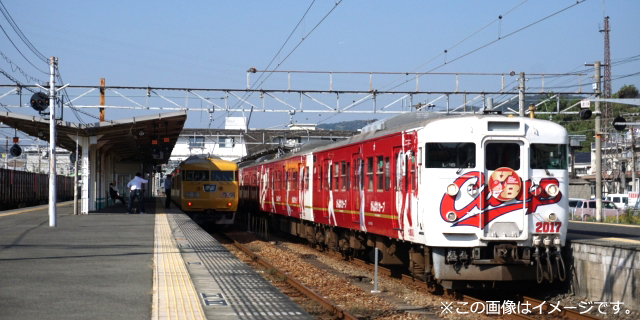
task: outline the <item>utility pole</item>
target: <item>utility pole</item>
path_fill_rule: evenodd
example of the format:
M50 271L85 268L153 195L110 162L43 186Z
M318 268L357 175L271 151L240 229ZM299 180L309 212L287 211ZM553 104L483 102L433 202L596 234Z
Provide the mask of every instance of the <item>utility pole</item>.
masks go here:
M524 72L520 72L519 85L519 116L524 118L525 114L525 99L524 95L525 89L525 74Z
M595 131L596 173L596 222L602 222L602 173L601 134L601 121L600 102L595 100ZM595 98L600 99L600 61L595 61L594 65L595 71L594 77L595 89Z
M635 148L634 127L630 127L631 148L631 162L632 182L632 192L637 192L636 179L636 167Z
M75 152L74 173L74 215L78 215L79 214L78 209L78 148L79 139L77 134L76 136L76 148Z
M57 58L53 57L50 57L50 83L49 93L50 127L50 137L49 168L49 226L54 228L57 224L56 219L57 219L56 212L57 192L56 187L56 155L55 151L56 147L56 127L55 104L56 93L55 82L55 71L57 67Z

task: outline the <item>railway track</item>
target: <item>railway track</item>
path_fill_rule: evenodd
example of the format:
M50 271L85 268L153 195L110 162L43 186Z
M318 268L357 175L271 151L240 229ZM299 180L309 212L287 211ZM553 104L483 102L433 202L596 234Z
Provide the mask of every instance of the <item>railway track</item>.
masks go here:
M524 303L528 303L532 306L537 306L542 305L539 312L543 316L547 315L555 319L580 320L600 320L603 319L586 314L580 314L579 312L565 308L561 306L556 306L560 309L559 313L556 309L552 314L547 314L554 309L550 304L527 296L517 296L511 301ZM378 274L388 277L400 278L405 283L420 287L428 290L432 293L435 288L431 287L425 282L406 274L399 274L393 270L382 267L378 267ZM465 294L460 293L454 290L444 289L444 294L447 298L472 304L478 302L484 304L484 301ZM527 315L523 314L502 314L499 316L509 319L537 319L538 314ZM348 260L360 266L369 269L372 273L374 270L374 265L358 258L353 258Z
M231 242L237 248L249 256L254 261L260 264L269 270L275 270L275 275L283 278L290 285L306 296L315 301L332 314L339 319L348 319L355 320L359 319L316 293L291 277L286 273L280 270L266 260L262 258L237 241L222 232L216 232L221 236Z

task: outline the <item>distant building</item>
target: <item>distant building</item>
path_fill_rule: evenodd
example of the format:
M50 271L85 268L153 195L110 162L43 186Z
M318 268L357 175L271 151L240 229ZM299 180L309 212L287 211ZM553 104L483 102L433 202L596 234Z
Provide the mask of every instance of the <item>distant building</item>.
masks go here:
M592 174L592 169L591 154L590 152L575 152L575 172L578 177L589 174ZM571 171L571 167L569 170Z
M170 172L182 161L192 155L206 154L219 157L225 160L234 161L250 155L273 152L295 148L309 142L321 140L341 140L359 133L355 131L315 130L315 124L291 124L288 129L250 129L245 132L244 126L246 122L244 117L231 117L226 120L224 129L194 128L187 128L183 129L173 150L164 172Z

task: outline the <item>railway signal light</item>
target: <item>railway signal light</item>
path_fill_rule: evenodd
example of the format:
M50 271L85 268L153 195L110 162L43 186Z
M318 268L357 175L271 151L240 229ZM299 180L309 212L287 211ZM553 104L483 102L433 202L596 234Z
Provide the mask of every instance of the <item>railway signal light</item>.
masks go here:
M588 109L582 109L579 114L581 119L586 120L590 118L592 114L592 111Z
M579 113L580 118L584 120L586 120L590 118L592 114L592 111L588 108L590 108L590 101L586 100L582 100L581 103L581 109Z
M22 151L21 147L17 144L14 144L10 149L10 154L14 157L19 157L21 155Z
M32 95L32 96L30 100L31 107L35 110L39 112L41 112L47 109L48 108L50 103L48 95L42 92L37 92Z
M621 131L625 130L626 128L626 121L622 116L618 116L614 119L613 124L613 126L616 130Z

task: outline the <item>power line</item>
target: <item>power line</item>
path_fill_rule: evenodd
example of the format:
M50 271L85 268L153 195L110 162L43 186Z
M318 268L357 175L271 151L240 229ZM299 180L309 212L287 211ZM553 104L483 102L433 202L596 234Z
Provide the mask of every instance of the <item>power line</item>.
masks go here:
M553 13L542 18L521 28L514 31L487 43L460 56L454 59L444 63L438 66L433 68L425 73L426 74L433 71L438 69L446 65L463 58L467 56L491 45L503 39L507 38L528 28L548 19L569 9L586 1L587 0L578 0L573 4ZM404 82L397 85L386 91L392 90L412 80L405 80ZM416 75L417 78L421 77L421 75Z
M17 71L22 74L25 78L27 82L32 82L30 81L39 82L41 84L45 82L28 74L11 60L1 51L0 52L0 56L5 59L10 66L13 72Z
M502 21L501 19L508 14L529 0L525 0L520 3L490 22L484 26L480 28L462 40L452 46L447 48L442 52L433 57L426 62L417 67L412 70L413 71L417 70L422 67L439 57L446 54L450 50L456 47L467 40L474 36L494 23L499 20ZM403 78L398 76L398 78L380 87L381 89Z
M48 60L40 51L38 51L35 47L28 39L21 30L15 22L4 5L1 0L0 1L0 10L5 17L16 33L32 52L40 59L47 64Z
M0 67L0 73L2 74L10 80L18 85L19 87L24 88L29 91L33 93L37 93L34 90L24 85L10 75L2 69Z
M20 50L11 39L2 26L1 24L0 27L0 28L7 37L14 47L26 61L30 64L37 70L45 74L47 73L41 70L32 63Z
M316 29L337 7L343 0L338 0L328 13L306 34L301 40L287 55L284 59L282 59L274 69L275 70L291 56L291 55ZM236 112L242 104L244 100L248 99L253 93L253 91L244 97L239 101L234 110L229 113L230 115ZM258 84L257 87L260 87L274 72L270 72L263 81ZM308 11L311 6L306 10ZM220 119L219 116L216 120ZM307 12L305 12L306 17ZM296 27L299 25L300 21ZM312 3L311 5L313 5L313 1Z

